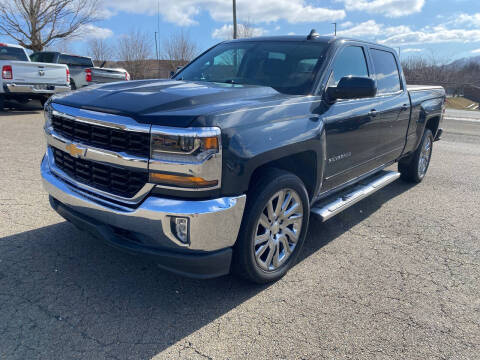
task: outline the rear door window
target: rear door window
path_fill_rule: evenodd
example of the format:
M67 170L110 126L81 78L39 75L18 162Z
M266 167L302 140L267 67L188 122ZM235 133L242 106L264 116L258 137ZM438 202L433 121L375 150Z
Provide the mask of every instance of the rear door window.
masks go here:
M29 60L25 52L22 48L11 47L5 46L0 46L0 60L24 61L25 61Z
M380 50L375 49L371 49L371 53L375 70L375 74L377 81L377 95L389 94L399 92L402 88L401 86L400 75L395 57L391 52Z
M328 86L337 86L340 80L344 77L352 76L357 77L369 77L368 69L364 51L362 47L358 46L348 46L341 50L340 54L338 54L335 60L332 74L330 78Z

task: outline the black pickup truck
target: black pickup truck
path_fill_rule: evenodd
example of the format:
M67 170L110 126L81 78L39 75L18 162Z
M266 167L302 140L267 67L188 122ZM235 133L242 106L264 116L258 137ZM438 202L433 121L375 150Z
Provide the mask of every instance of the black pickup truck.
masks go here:
M295 262L305 240L310 214L325 221L400 177L411 182L421 182L428 169L434 141L440 138L445 99L444 88L425 86L407 87L396 52L388 47L362 41L320 36L313 31L307 36L264 37L223 42L206 51L168 80L148 80L108 84L55 97L45 105L47 151L41 166L44 185L54 209L78 227L97 235L118 248L151 256L164 268L181 274L203 278L220 276L233 271L255 282L264 283L281 278ZM398 161L398 171L384 170Z

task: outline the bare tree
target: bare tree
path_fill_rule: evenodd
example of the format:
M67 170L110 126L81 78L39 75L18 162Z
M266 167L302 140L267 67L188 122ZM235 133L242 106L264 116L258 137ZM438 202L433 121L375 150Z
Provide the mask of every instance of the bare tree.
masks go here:
M66 39L74 37L81 28L86 25L94 22L98 19L96 15L98 8L99 0L0 0L0 33L9 36L26 48L35 51L41 51L45 47L61 39Z
M128 71L133 79L144 79L148 73L148 69L149 59L152 53L151 41L147 34L137 29L132 29L128 34L119 38L116 50L120 65Z
M259 35L257 34L257 30L255 27L253 22L249 19L248 19L243 22L243 23L238 25L237 31L238 33L238 38L249 38ZM233 32L232 34L232 39L233 37Z
M112 49L104 39L100 39L96 38L98 39L93 39L89 41L89 48L88 52L94 61L94 62L97 67L113 58L113 53Z
M237 38L250 38L252 37L261 35L258 30L255 26L254 22L247 18L246 20L241 23L240 22L237 26ZM228 40L234 39L234 30L232 25L231 29L227 37Z
M183 66L193 60L197 53L197 46L194 41L190 38L189 34L182 30L180 30L172 34L170 38L166 39L163 43L163 52L162 59L167 60L171 71L175 71L179 66Z

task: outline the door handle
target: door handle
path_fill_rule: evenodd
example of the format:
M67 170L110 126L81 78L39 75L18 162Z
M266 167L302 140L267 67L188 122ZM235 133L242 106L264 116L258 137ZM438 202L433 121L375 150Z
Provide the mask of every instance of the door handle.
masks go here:
M401 108L402 111L406 111L409 110L409 105L407 104L403 104Z
M377 112L376 109L372 109L369 113L368 115L372 117L376 117L377 116Z

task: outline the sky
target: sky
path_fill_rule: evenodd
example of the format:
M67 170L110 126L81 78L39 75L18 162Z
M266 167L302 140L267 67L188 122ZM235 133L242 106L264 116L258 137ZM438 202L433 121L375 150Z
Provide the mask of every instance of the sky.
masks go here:
M374 41L400 49L402 57L425 55L434 56L439 60L447 63L459 58L480 55L480 0L237 0L237 14L239 23L247 22L253 26L256 35L285 35L289 34L306 35L314 28L322 35L333 34L333 21L337 23L338 35ZM197 44L200 52L226 38L232 27L232 0L102 0L99 16L103 19L84 28L82 37L68 44L69 50L82 54L88 53L88 41L93 38L101 38L112 45L131 30L140 30L152 37L152 56L155 56L155 31L159 32L160 42L182 28Z

